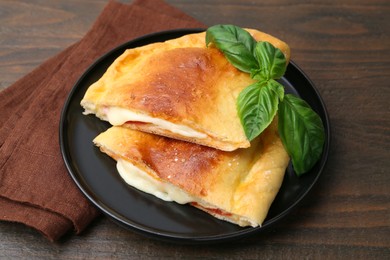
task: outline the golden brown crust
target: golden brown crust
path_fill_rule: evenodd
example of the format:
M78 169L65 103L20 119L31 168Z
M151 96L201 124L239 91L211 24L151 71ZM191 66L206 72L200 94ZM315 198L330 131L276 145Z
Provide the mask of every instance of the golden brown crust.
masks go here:
M289 158L280 141L275 123L273 123L260 137L256 139L248 149L239 149L233 152L226 152L203 146L162 137L128 129L123 127L113 127L96 137L94 142L103 151L115 159L122 158L132 163L161 181L170 183L180 188L190 195L199 199L196 206L216 216L238 224L237 218L249 219L251 223L261 225L267 214L268 210L280 187Z
M152 124L138 124L138 122L126 122L127 127L204 145L227 151L249 147L250 144L245 135L236 111L236 100L241 90L254 82L248 74L239 71L231 65L216 48L205 48L205 33L198 33L189 35L162 43L156 43L133 49L127 51L114 62L100 80L90 86L81 103L88 110L102 119L106 119L104 109L108 107L119 107L171 122L189 127L208 136L204 138L193 138L184 136ZM270 42L281 49L289 60L289 50L288 45L273 37L255 30L247 30L258 40L265 40Z

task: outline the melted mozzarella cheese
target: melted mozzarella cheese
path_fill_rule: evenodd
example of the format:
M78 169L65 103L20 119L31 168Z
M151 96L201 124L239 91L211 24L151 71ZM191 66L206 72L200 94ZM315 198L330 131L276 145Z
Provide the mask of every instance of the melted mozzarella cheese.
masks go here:
M152 195L165 201L173 201L180 204L184 204L193 202L200 208L220 219L235 223L241 226L247 226L249 225L255 227L259 225L249 219L232 214L229 217L223 214L220 214L218 209L209 205L200 202L200 201L184 192L179 188L169 183L163 182L157 180L128 161L121 159L117 160L117 170L124 181L131 186L139 190Z
M129 121L134 121L147 123L151 123L162 128L171 132L179 134L183 136L189 137L198 138L202 139L207 137L207 135L199 132L189 127L184 125L176 124L170 122L159 118L155 118L150 116L137 113L122 108L116 107L107 108L105 112L107 120L113 125L121 125Z
M146 193L151 194L165 201L174 201L180 204L188 203L194 201L195 199L178 188L169 183L161 182L155 179L145 172L141 170L130 162L120 159L117 162L117 169L120 175L124 180L128 184Z

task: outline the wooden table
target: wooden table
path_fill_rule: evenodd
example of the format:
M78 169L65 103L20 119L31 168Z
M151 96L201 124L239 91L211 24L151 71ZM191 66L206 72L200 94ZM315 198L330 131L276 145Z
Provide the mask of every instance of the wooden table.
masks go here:
M257 28L272 34L288 42L292 50L292 58L312 79L326 103L330 117L333 136L328 163L318 184L308 200L268 233L255 236L226 245L200 246L188 246L165 243L147 238L121 228L104 217L99 218L80 236L70 235L56 243L52 243L35 231L20 224L0 222L0 259L17 257L28 258L78 259L93 258L105 259L122 258L198 258L233 259L237 258L260 259L276 258L307 259L390 259L390 112L389 108L390 56L390 2L385 0L342 0L338 1L302 0L298 1L286 0L214 0L166 0L172 4L208 25L219 23L231 23L241 26ZM30 71L51 56L59 52L82 37L92 24L107 2L102 0L88 1L73 0L61 1L37 0L0 0L0 89L5 88Z

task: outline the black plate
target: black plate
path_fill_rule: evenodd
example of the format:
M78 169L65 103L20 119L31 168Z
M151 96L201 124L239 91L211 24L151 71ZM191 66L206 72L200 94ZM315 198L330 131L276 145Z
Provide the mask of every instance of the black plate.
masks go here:
M330 139L329 122L326 109L319 94L311 82L299 68L291 61L281 82L286 87L286 91L294 93L306 100L322 119L326 132L326 139L324 151L321 159L310 172L299 178L294 173L291 167L288 168L281 188L274 202L262 227L252 228L253 227L244 228L216 219L205 213L188 205L181 205L171 202L165 202L150 195L138 191L130 187L122 181L117 172L115 162L92 145L92 140L100 133L110 127L108 123L101 121L92 115L86 116L82 114L83 110L79 104L85 92L90 85L99 79L113 61L128 48L132 48L159 41L163 41L187 34L202 31L198 29L179 29L181 30L168 31L147 35L124 44L109 52L94 63L84 74L75 85L66 102L62 112L60 126L60 143L62 155L69 173L77 185L87 198L110 218L121 225L143 234L170 241L189 243L206 243L227 241L263 231L280 220L295 207L307 194L318 180L327 159Z

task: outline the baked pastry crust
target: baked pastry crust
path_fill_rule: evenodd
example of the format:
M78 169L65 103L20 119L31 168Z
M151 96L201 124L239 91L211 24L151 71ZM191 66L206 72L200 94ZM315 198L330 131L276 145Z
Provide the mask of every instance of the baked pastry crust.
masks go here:
M239 93L246 87L254 82L249 75L238 70L230 64L220 51L215 48L207 48L205 44L205 32L185 36L164 42L155 43L137 48L126 50L121 56L117 58L100 79L89 87L81 103L85 110L85 114L94 114L102 120L106 120L115 125L121 125L142 131L199 144L226 151L232 151L239 148L248 148L250 144L246 137L237 113L236 102ZM290 56L290 50L287 44L274 37L256 30L246 29L259 41L267 41L282 50L288 61ZM130 111L137 116L128 120L116 121L110 119L112 108L119 108L123 110ZM149 120L151 118L170 123L171 128ZM174 129L183 128L196 132L187 134Z
M273 122L264 132L251 143L251 147L246 149L238 149L232 152L227 152L195 144L146 133L119 126L112 127L94 139L95 144L100 150L116 160L125 160L157 181L162 184L170 184L178 188L193 199L187 202L196 207L203 210L216 217L243 226L251 226L255 227L261 225L266 217L270 207L279 190L282 183L289 159L278 135L276 122Z

